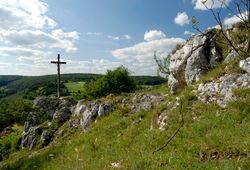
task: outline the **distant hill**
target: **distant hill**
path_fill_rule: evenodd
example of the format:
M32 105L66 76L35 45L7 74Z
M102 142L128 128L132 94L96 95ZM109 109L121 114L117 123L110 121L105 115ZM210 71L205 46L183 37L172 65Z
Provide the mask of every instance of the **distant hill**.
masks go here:
M0 75L0 87L4 86L12 82L23 78L23 76L13 75Z
M5 76L0 76L0 97L4 97L12 95L19 94L25 91L32 91L39 88L40 87L44 87L56 82L56 75L34 76L28 76L8 75L3 75ZM97 74L89 74L75 73L73 74L62 74L61 77L61 81L62 83L73 82L83 81L87 82L95 79L102 76L103 75ZM152 76L133 76L137 85L155 85L163 83L167 81L164 78Z

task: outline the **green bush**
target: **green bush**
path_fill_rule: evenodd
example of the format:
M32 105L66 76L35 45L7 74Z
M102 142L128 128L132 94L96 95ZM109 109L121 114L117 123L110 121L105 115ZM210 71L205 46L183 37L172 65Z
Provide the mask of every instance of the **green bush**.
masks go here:
M50 82L52 83L49 83L45 85L38 87L36 87L29 89L28 90L25 94L23 98L25 99L34 100L36 97L41 96L46 96L53 95L55 96L57 92L57 84L53 82L54 83ZM61 83L60 86L60 95L63 96L69 96L70 94L68 90L64 84L65 83Z
M136 86L133 78L131 76L130 78L129 72L125 67L121 66L112 71L110 70L106 71L108 72L103 77L99 78L95 81L90 82L85 85L84 94L85 95L84 97L88 99L95 99L97 98L106 96L112 93L113 94L117 95L122 93L123 92L134 92L136 88Z
M17 151L20 150L21 134L21 132L15 131L11 133L6 136L5 136L1 139L0 140L0 159L2 156L2 158L7 156L12 153Z
M0 105L0 131L1 131L6 127L12 124L12 123L16 123L23 124L25 121L30 111L32 111L32 104L30 101L18 99L13 102L6 103L8 102L2 103Z

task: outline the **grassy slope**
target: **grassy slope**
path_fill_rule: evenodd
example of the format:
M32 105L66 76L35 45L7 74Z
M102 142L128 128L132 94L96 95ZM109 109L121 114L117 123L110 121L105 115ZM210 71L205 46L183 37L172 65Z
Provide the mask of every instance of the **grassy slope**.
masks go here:
M1 162L2 165L7 164L3 169L85 169L89 170L98 169L111 169L111 162L121 162L121 169L216 169L250 169L250 114L250 90L237 90L237 101L232 102L228 108L221 108L215 104L206 105L200 102L195 98L190 89L182 91L183 101L184 126L174 139L170 143L166 148L154 154L151 154L155 149L164 144L179 126L180 122L179 108L172 109L176 96L168 95L167 98L168 104L160 105L150 111L137 113L127 116L123 108L117 108L114 112L92 124L92 131L88 133L83 133L80 129L76 130L71 130L66 128L67 124L60 128L64 129L64 137L56 139L47 147L41 150L30 152L25 150L13 155L7 160ZM157 115L164 111L169 112L168 124L166 130L161 133L156 126L151 130L151 125ZM167 91L164 87L159 89L150 91L153 93Z
M78 81L80 82L73 82L65 83L65 85L69 91L70 93L74 93L79 92L77 91L83 89L85 82Z

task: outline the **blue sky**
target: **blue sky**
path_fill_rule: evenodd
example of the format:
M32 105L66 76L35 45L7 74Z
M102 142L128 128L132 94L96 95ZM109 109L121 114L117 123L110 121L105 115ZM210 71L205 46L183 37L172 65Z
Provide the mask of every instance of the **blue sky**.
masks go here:
M56 59L57 53L61 53L62 59L68 63L62 66L62 73L105 73L107 69L112 69L121 65L127 66L133 75L156 75L157 71L157 67L152 56L155 50L161 58L166 56L177 43L184 43L186 39L196 32L192 27L191 22L192 16L196 16L199 21L201 30L216 26L216 22L214 21L210 12L206 10L200 0L94 0L1 0L0 5L0 75L11 75L15 74L24 75L37 75L54 74L56 71L55 65L50 64L50 61ZM233 23L237 20L234 15L222 12L222 17L225 25L229 25ZM213 8L218 7L218 0L214 0ZM224 0L230 6L233 0ZM212 0L209 0L205 3L209 6Z

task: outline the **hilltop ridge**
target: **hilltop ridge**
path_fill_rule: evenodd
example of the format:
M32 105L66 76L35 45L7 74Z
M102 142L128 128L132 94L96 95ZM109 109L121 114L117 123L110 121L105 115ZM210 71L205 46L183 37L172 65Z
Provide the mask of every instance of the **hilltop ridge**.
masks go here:
M112 94L92 101L83 100L75 101L70 97L63 97L58 100L53 97L38 97L33 102L33 110L29 114L22 129L17 133L22 136L20 143L23 149L10 155L2 161L0 167L4 169L110 169L249 169L250 147L250 136L249 132L250 124L250 57L246 55L239 56L229 46L225 45L225 40L217 30L213 29L201 34L195 35L184 44L175 49L170 59L168 85L158 85L151 88L142 88L133 93L126 93L116 96ZM237 37L242 35L242 30L232 28L230 33Z

